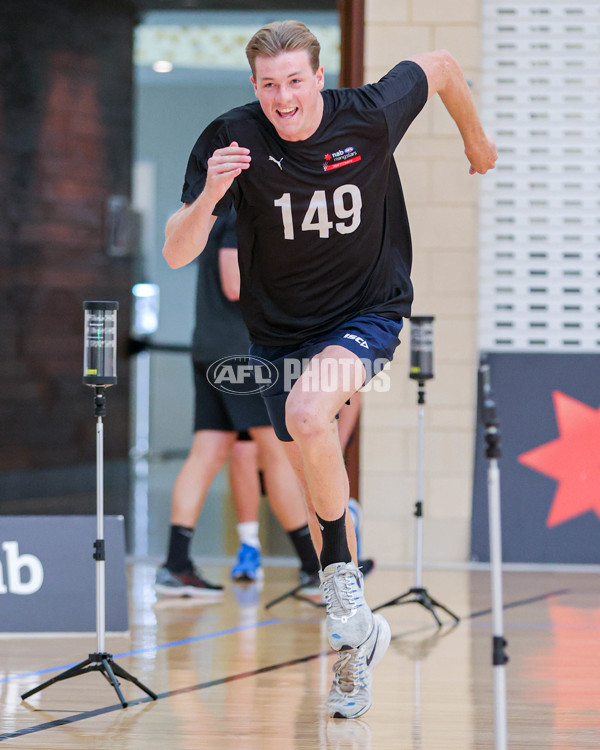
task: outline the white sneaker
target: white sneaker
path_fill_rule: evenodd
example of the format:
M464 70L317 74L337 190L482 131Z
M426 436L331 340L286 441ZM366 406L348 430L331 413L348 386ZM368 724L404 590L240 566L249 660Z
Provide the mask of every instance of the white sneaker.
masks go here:
M356 648L366 640L373 628L373 615L364 598L363 581L363 575L353 562L345 563L341 562L329 565L319 573L326 609L326 621L329 644L334 650L339 651Z
M373 628L368 638L357 648L340 652L338 657L333 667L334 677L333 683L328 696L328 709L330 717L351 719L361 716L369 709L372 703L372 682L374 669L385 653L391 640L391 631L387 620L380 614L374 614L373 619Z

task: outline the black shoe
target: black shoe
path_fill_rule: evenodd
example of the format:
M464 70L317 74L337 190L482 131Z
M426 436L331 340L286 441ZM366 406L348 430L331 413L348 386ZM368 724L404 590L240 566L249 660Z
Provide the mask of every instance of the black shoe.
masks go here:
M155 591L160 594L167 596L178 597L184 596L191 597L219 597L223 595L223 586L210 583L202 578L193 566L183 572L177 573L171 571L164 565L158 569L154 586Z
M358 563L358 567L362 572L364 578L371 573L375 567L375 560L368 558L367 559L359 560Z
M299 575L299 583L301 587L299 593L309 596L315 596L320 595L320 583L319 572L309 573L300 568Z

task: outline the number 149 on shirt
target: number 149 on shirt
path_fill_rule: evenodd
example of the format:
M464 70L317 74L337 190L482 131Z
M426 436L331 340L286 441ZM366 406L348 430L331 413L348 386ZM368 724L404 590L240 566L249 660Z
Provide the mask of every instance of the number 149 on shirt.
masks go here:
M338 187L333 194L333 210L336 218L340 220L336 222L330 221L327 201L326 190L315 190L301 224L302 232L318 231L320 238L328 238L333 227L340 234L348 234L354 232L360 224L361 220L362 198L359 188L351 183ZM273 202L275 206L281 208L282 219L284 232L284 239L292 241L295 237L292 209L291 193L285 193Z

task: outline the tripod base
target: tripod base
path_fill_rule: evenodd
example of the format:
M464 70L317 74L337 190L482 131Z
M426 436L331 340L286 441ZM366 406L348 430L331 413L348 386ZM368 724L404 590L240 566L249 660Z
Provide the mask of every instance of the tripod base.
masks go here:
M440 628L442 624L435 610L437 608L442 610L454 619L455 623L459 622L460 618L445 606L429 595L426 589L421 587L414 587L399 596L385 603L380 605L372 610L374 612L385 607L413 603L418 603L431 612L431 613Z
M309 596L301 593L301 590L304 588L305 584L299 584L299 585L269 602L265 606L266 610L288 598L294 598L298 600L303 601L317 608L325 607L325 604L320 599L316 601Z
M93 671L99 671L115 689L123 708L127 707L128 703L123 696L117 676L133 683L150 696L153 700L157 700L157 695L114 661L112 655L108 653L93 653L85 660L21 695L23 700L54 683Z

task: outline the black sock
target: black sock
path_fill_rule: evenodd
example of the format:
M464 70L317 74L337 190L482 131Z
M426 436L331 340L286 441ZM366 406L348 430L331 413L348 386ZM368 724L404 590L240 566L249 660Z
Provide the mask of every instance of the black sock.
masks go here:
M187 569L192 564L189 555L189 548L194 533L194 529L176 525L171 525L168 557L165 565L172 573L180 573Z
M311 537L308 524L305 525L292 531L287 532L289 537L295 548L301 563L301 569L310 575L318 572L320 565Z
M325 521L317 516L322 532L323 545L320 557L321 566L324 570L329 564L343 562L351 562L352 558L348 545L345 522L345 510L341 517L334 521Z

